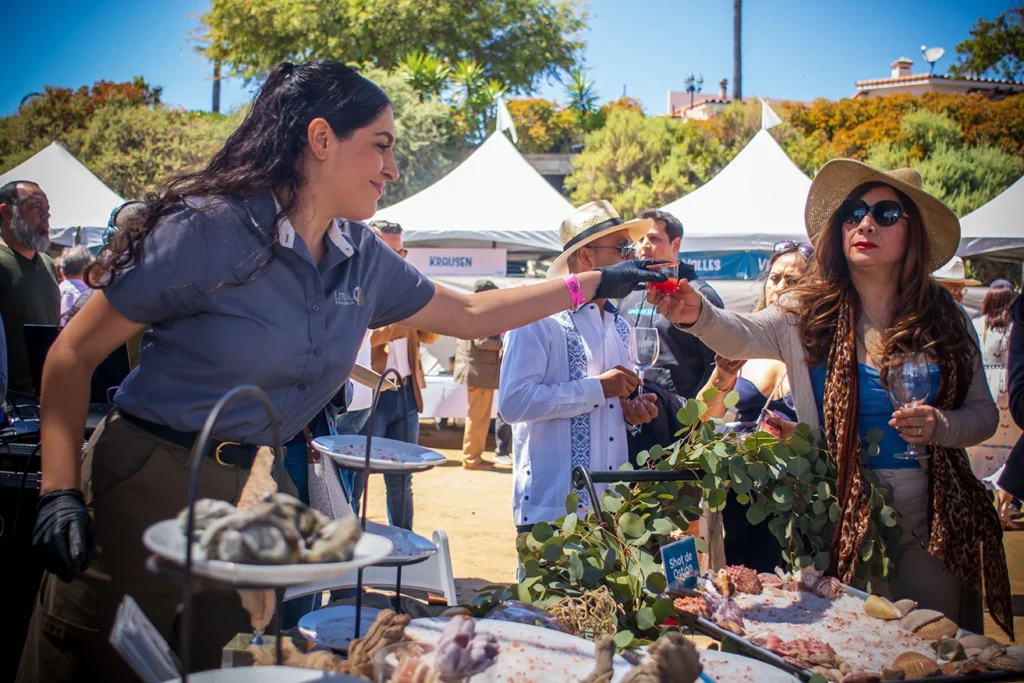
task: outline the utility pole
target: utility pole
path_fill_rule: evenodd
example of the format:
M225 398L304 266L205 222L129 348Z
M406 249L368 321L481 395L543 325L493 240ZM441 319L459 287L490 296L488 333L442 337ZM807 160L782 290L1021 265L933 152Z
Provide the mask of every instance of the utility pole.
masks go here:
M742 69L741 44L741 18L742 0L733 0L734 14L734 27L733 36L734 48L733 52L734 64L733 87L733 98L737 101L742 101L742 95L741 79Z
M214 61L213 87L212 102L212 109L213 113L220 113L221 85L221 64L219 60Z

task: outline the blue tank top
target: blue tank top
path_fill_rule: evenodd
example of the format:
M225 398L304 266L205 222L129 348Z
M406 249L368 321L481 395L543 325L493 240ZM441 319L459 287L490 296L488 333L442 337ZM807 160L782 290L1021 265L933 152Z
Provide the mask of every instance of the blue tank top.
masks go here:
M737 422L758 422L762 411L768 399L753 382L741 376L737 380L734 387L740 398L735 408ZM774 399L767 405L768 409L777 412L786 420L796 422L797 418L791 394L787 393L784 397Z
M858 364L859 372L858 430L861 440L870 429L880 429L884 435L879 445L879 455L866 459L866 465L873 469L893 469L920 468L918 461L895 459L895 454L904 452L908 445L888 423L895 409L889 394L882 385L878 370L866 364ZM822 408L824 397L826 369L822 363L809 369L816 401L819 408L819 417L824 425L824 420ZM926 403L930 404L934 401L941 379L941 371L939 366L931 364L929 368L931 387Z

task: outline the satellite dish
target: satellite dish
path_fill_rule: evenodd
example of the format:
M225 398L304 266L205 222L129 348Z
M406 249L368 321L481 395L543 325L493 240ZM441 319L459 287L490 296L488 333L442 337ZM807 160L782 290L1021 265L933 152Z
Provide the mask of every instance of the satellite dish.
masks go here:
M930 66L929 76L933 73L935 63L943 56L945 52L944 48L939 47L927 48L922 44L921 49L925 60Z

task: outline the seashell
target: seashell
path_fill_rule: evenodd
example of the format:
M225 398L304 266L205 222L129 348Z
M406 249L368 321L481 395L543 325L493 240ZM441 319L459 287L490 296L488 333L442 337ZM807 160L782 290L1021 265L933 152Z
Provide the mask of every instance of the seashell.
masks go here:
M981 650L995 643L993 640L983 635L971 634L969 635L965 635L959 639L960 644L966 649L976 649Z
M879 683L882 679L880 672L854 672L845 675L840 681L840 683Z
M1015 657L1004 655L993 658L985 663L990 667L1000 671L1011 672L1024 672L1024 663Z
M723 597L730 598L735 591L735 587L731 577L725 569L721 569L715 576L713 582Z
M839 669L841 673L845 675L853 672L852 666L845 662L840 660L842 659L837 655L836 659L841 662L840 663Z
M864 610L866 614L872 617L885 620L892 620L900 618L900 614L897 608L891 602L880 596L872 595L865 601Z
M845 675L838 669L829 669L827 679L831 681L840 681Z
M996 643L995 643L983 649L981 653L979 653L978 658L983 661L989 661L997 657L1003 656L1006 652L1006 646Z
M779 587L783 584L783 580L775 573L759 573L757 576L764 588L771 586Z
M909 599L903 599L893 603L896 608L899 612L901 618L918 607L917 602Z
M938 673L940 669L936 662L927 656L917 652L909 651L898 656L893 664L893 669L902 670L909 679L925 678Z
M961 660L966 658L965 650L962 644L954 638L944 637L931 645L936 651L938 657L948 662Z
M837 598L844 590L843 585L836 577L822 577L813 587L812 592L822 598L831 599Z
M887 669L883 668L881 672L881 677L882 681L897 681L906 679L906 674L902 670L896 669Z
M972 658L977 656L982 652L982 648L965 648L965 653L968 658Z
M767 586L763 588L763 594L774 597L782 597L786 595L786 591L784 591L781 587L771 586Z
M915 635L922 639L930 641L936 640L945 637L951 638L957 632L957 626L953 621L943 616L942 618L926 624L915 631Z
M1022 662L1024 662L1024 646L1013 645L1006 647L1005 655L1017 659Z
M942 672L947 675L964 675L976 673L984 673L989 671L989 667L985 663L975 659L967 659L967 660L945 663L941 668Z
M426 661L415 659L407 659L401 662L393 676L392 681L401 681L405 683L441 683L441 679L439 675Z
M921 627L933 621L935 621L944 617L942 613L934 610L922 609L916 609L903 616L900 621L900 628L911 632L915 632Z

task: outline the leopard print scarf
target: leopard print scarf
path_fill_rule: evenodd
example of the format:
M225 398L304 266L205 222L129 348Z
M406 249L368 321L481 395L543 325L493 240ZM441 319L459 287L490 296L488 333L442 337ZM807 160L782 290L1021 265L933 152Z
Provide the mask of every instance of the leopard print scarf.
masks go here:
M1014 635L1010 587L999 519L983 485L974 475L963 449L930 446L929 493L930 538L928 552L940 560L947 571L967 586L984 593L989 611L995 621L1012 639ZM857 423L859 387L854 311L845 296L840 304L834 341L828 356L823 406L825 434L830 453L838 468L837 487L842 513L833 538L832 565L829 572L848 584L853 580L860 547L869 527L871 512L869 501L870 487L865 485L860 466L861 446ZM955 368L942 395L936 397L936 405L944 410L955 409L960 383L970 379L956 376Z

